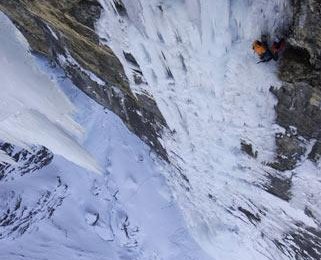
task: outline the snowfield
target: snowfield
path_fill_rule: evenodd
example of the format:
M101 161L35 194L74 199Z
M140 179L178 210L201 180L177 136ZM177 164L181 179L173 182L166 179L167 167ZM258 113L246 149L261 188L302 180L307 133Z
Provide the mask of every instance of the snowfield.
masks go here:
M278 88L281 84L277 77L277 64L273 61L266 64L257 64L257 58L251 50L251 42L263 33L271 33L271 38L279 36L289 23L291 10L287 0L256 1L218 0L122 0L125 10L111 0L99 0L105 10L95 27L103 43L112 48L122 63L134 93L147 93L154 98L169 127L161 140L170 157L171 165L161 162L137 137L133 136L113 113L96 104L71 84L61 71L40 58L34 58L28 51L28 46L7 18L0 14L0 76L4 83L3 92L0 97L0 138L24 148L34 144L44 145L56 154L51 164L37 172L22 176L15 174L0 183L0 259L13 260L28 259L127 260L233 260L296 259L296 250L303 250L291 235L306 231L312 244L321 220L321 167L303 158L296 170L280 173L266 165L274 160L275 148L274 134L285 130L275 124L275 99L269 90L271 86ZM290 198L286 199L274 195L268 187L274 181L289 180L290 185L282 191ZM254 158L241 151L241 142L251 143L258 157ZM4 153L0 153L0 161L7 162L13 160ZM5 215L12 217L15 221L3 223ZM102 172L98 176L91 172ZM136 76L143 74L139 81Z

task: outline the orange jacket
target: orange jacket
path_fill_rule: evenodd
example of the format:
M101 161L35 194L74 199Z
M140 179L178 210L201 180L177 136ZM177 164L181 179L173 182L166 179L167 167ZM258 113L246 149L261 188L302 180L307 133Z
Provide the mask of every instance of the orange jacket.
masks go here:
M255 53L259 55L260 57L264 55L263 54L267 51L267 47L261 42L257 40L253 43L252 47Z

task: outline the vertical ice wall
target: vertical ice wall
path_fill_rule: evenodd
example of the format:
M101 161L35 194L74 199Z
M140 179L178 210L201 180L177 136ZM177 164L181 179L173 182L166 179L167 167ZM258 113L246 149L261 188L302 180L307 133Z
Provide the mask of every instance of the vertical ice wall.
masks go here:
M299 204L291 205L266 192L262 188L268 168L263 165L274 158L274 135L279 129L275 122L274 106L276 101L269 91L270 86L280 86L274 61L268 64L256 64L257 60L251 49L252 42L263 34L269 35L272 40L283 34L289 24L291 9L288 0L243 0L192 0L188 1L152 0L122 0L123 8L117 1L100 0L105 12L96 27L103 42L112 48L124 66L134 92L149 92L154 97L172 132L172 136L163 136L163 142L174 164L180 171L167 176L184 214L191 231L201 246L216 259L263 259L268 258L287 259L275 243L283 238L283 234L292 228L291 224L300 221L308 225L313 224L304 214ZM259 156L255 159L248 157L240 151L241 139L251 143ZM136 64L126 58L125 53L131 53L136 60ZM134 80L138 69L143 76L141 81Z
M0 78L1 84L0 107L0 138L4 141L14 144L27 149L31 145L37 144L45 146L53 152L64 157L80 166L95 172L99 172L99 167L94 160L75 140L80 139L83 134L83 130L72 118L74 108L67 98L50 79L37 68L34 59L28 49L28 45L23 37L9 20L0 12ZM5 158L2 154L1 158Z

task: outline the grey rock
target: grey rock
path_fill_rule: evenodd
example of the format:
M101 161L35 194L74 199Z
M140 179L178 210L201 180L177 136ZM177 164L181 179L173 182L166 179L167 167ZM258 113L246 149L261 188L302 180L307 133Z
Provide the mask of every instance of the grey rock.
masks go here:
M276 134L276 144L277 148L275 162L268 164L273 168L280 171L293 170L296 166L302 155L304 155L306 151L306 144L303 139L298 137L298 136L293 134L288 130L285 134L281 133Z
M95 23L100 17L102 11L102 7L98 1L94 0L82 0L76 5L74 5L70 11L70 14L79 22L89 27L94 30L94 27Z
M318 162L321 158L321 142L319 141L317 141L312 148L312 149L308 156L309 159L314 162Z
M268 181L263 185L263 189L270 193L271 194L281 199L289 202L292 196L291 190L292 186L292 178L285 176L280 175L282 174L272 173L267 173L266 177Z
M306 226L301 223L296 223L296 227L291 229L288 233L283 235L283 239L279 241L274 241L275 245L286 255L291 259L306 260L317 260L321 258L321 233L320 229L317 229L312 227Z
M278 99L278 103L276 107L277 117L277 123L285 128L289 128L291 125L297 128L298 133L307 139L318 138L321 130L320 126L321 122L321 92L309 84L305 82L296 82L294 83L284 83L280 89L276 90L272 90Z
M10 144L6 143L0 143L0 149L6 153L13 158L16 162L16 164L12 165L8 163L0 163L0 180L4 180L9 177L10 178L14 178L15 175L23 176L23 175L34 172L50 164L54 156L48 149L42 146L33 146L30 150L20 149Z
M291 39L291 45L297 46L306 50L310 55L310 61L316 69L321 69L321 29L320 25L321 21L321 2L318 0L293 0L294 16Z
M273 92L279 101L276 107L277 119L277 123L286 129L288 129L292 126L296 127L298 134L308 140L316 139L317 141L308 158L316 162L320 158L321 124L321 26L321 2L316 0L293 0L293 22L288 39L287 47L281 60L279 73L280 79L284 82L282 87L278 90L271 88L272 94ZM282 170L293 169L295 166L295 161L299 160L301 156L293 156L296 154L302 154L303 152L299 143L293 139L280 139L276 138L277 147L277 155L285 155L288 159L279 161L278 165L274 164L275 168Z
M257 158L258 154L258 152L253 150L252 144L248 143L244 140L241 140L241 150L250 156L254 158Z

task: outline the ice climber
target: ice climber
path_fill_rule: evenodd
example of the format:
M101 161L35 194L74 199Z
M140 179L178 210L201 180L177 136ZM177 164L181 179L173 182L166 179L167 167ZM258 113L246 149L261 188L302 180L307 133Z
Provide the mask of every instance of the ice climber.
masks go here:
M254 41L252 47L255 53L259 56L260 60L258 63L265 62L267 62L273 59L273 60L277 61L279 57L280 52L285 48L285 41L286 40L282 39L279 41L274 41L272 45L271 50L269 49L267 44L266 42L262 42L258 40Z
M271 51L268 48L267 44L262 42L258 40L257 40L253 43L252 47L254 51L259 57L261 61L259 62L267 62L273 59L273 55Z
M279 41L274 41L271 48L271 51L274 57L273 58L274 60L278 60L279 56L279 55L285 48L285 41L286 40L282 39Z

